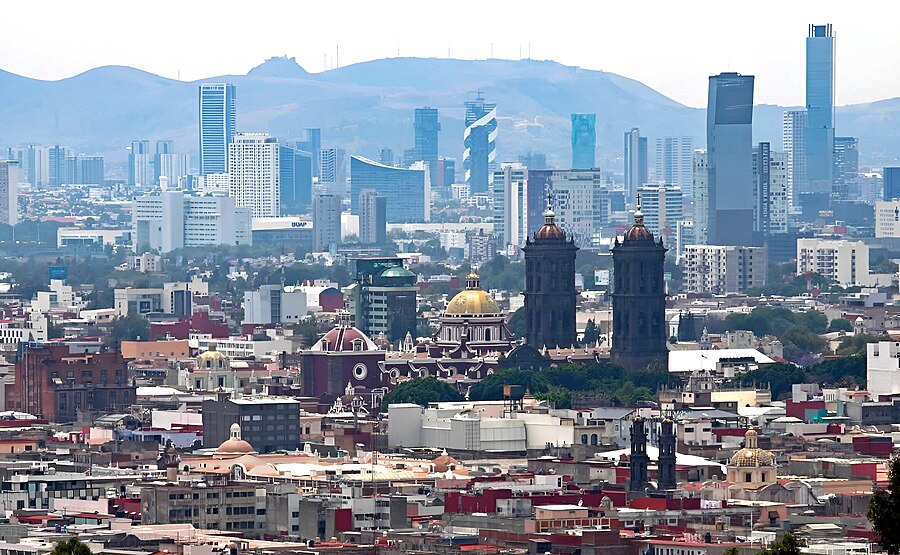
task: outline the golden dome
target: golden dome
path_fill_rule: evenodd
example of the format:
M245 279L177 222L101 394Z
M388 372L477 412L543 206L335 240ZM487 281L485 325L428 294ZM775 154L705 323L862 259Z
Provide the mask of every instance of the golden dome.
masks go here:
M226 358L222 352L217 351L217 344L212 341L209 345L207 350L200 354L199 353L198 359L203 361L208 360L218 360Z
M472 272L466 278L466 289L457 294L449 303L445 312L446 315L491 315L500 314L501 311L495 300L486 292L480 288L480 281L479 277L476 273Z
M775 466L775 457L772 452L758 448L758 433L753 429L749 429L745 435L745 447L737 451L732 457L730 462L730 466L737 467L748 467Z

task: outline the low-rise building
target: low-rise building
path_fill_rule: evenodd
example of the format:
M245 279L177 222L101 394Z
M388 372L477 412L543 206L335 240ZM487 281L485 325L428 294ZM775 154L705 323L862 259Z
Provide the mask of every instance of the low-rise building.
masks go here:
M802 238L797 240L797 275L818 274L844 287L862 285L874 285L873 280L869 272L869 247L863 241L831 240L812 238Z

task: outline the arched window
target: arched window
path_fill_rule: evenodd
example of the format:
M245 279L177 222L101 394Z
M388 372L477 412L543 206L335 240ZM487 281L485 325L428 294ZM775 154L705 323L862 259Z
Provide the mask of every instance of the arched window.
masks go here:
M598 445L598 435L596 434L591 434L590 440L590 444L593 445Z
M586 445L588 442L588 435L586 434L582 434L581 437L581 444Z

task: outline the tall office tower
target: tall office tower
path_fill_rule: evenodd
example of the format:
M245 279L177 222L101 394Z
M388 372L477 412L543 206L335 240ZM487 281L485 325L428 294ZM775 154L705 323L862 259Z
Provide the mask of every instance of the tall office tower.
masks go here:
M488 192L491 171L496 155L496 140L498 129L495 103L486 103L479 90L474 101L468 101L464 103L466 109L464 139L464 159L465 183L469 185L471 194Z
M772 152L769 142L761 142L752 150L752 163L755 205L754 214L754 231L762 238L788 233L788 213L789 205L787 191L787 171L786 157L784 153Z
M88 156L88 155L79 154L75 156L66 157L66 175L70 184L103 185L105 182L105 166L104 157L99 155Z
M17 198L18 186L18 162L14 160L0 161L0 224L14 226L18 221L18 202Z
M699 149L694 151L693 156L693 181L694 203L693 209L694 235L696 243L701 244L707 244L708 240L708 222L709 200L708 175L708 158L706 149Z
M634 128L625 134L624 145L624 176L626 197L631 199L635 198L637 193L638 188L646 183L648 178L648 166L647 137L640 137L640 132L638 128Z
M439 157L438 164L438 169L436 173L431 176L433 185L439 189L448 190L455 181L455 159L443 157Z
M754 206L751 147L752 143L752 122L754 77L741 75L737 73L723 73L709 78L709 89L707 121L708 177L708 199L707 236L710 244L725 245L751 245L753 237L753 220Z
M184 190L190 190L193 186L186 177L190 174L190 155L186 153L176 153L173 140L156 140L154 159L154 184L158 184L161 177L165 177L170 188L180 188Z
M384 147L379 152L379 162L383 165L390 166L394 166L395 160L394 152L392 148Z
M317 128L308 128L303 130L303 138L295 143L300 150L311 153L313 161L313 178L320 178L319 159L319 152L321 149L321 129Z
M900 199L900 167L884 167L882 172L883 178L883 200L888 201Z
M299 214L310 208L312 197L312 156L307 152L282 144L279 148L279 159L281 210L281 214Z
M577 113L571 115L571 125L572 169L593 169L596 165L595 161L596 143L596 115L592 113Z
M835 137L834 141L833 164L833 194L838 200L859 199L859 161L858 138L854 137Z
M71 149L57 145L50 148L48 157L49 163L48 173L49 179L49 183L51 187L58 187L68 183L68 178L66 172L66 158L73 155Z
M549 169L533 169L526 165L528 175L527 176L528 183L527 196L527 227L528 237L532 236L544 225L545 221L543 214L547 209L552 188L551 177L554 171Z
M429 167L432 176L437 172L439 133L442 125L439 123L438 112L436 108L425 107L415 109L414 126L414 138L415 142L414 146L417 156L417 160L425 161Z
M553 346L568 347L576 343L575 317L577 298L575 287L575 261L578 248L555 223L555 215L548 205L544 213L545 223L524 246L526 280L524 296L526 343L537 349Z
M614 283L613 288L613 327L611 351L611 362L631 371L653 366L662 369L667 368L668 356L665 304L664 264L666 248L644 224L641 200L638 196L633 225L626 232L621 244L616 238L612 251Z
M783 113L783 147L786 155L787 173L787 185L791 211L800 208L800 194L806 191L806 170L805 137L807 122L807 110L790 110Z
M655 151L656 155L655 166L656 180L668 185L675 185L680 187L687 199L693 199L693 141L691 137L665 137L656 139Z
M320 148L318 151L318 166L319 176L318 185L323 192L345 196L347 191L345 153L344 149L332 148Z
M655 235L664 235L669 236L674 235L677 224L684 219L683 208L683 192L679 186L663 184L657 185L645 185L639 188L642 209L644 216L644 222L647 228Z
M251 217L279 217L281 210L281 196L280 153L277 140L266 133L240 133L235 135L229 147L229 196L235 199L236 206L250 209Z
M362 189L373 189L388 199L387 208L387 221L392 223L425 222L430 220L431 197L430 184L427 166L424 162L418 162L408 169L386 166L360 156L352 156L350 165L351 169L351 214L359 214L359 199Z
M200 143L200 175L224 173L229 172L229 148L236 131L236 87L230 83L207 83L199 85L199 121Z
M359 242L363 244L375 244L382 245L387 243L386 226L387 221L386 217L387 198L374 189L361 189L359 196Z
M806 41L806 96L807 124L805 136L805 146L807 181L807 189L802 192L831 194L832 190L834 127L834 43L831 24L809 26L809 34Z
M518 162L530 170L538 170L549 169L546 154L541 152L534 152L530 151L526 154L520 155L518 157Z
M313 195L313 252L335 252L341 241L341 196L326 193Z
M35 187L42 187L49 184L49 160L50 148L38 145L31 144L25 147L13 148L8 149L8 160L14 160L18 162L18 178L22 183L26 182Z
M153 166L154 158L150 150L150 140L138 140L131 142L128 154L128 184L133 185L147 187L151 187L155 184L154 177L154 170Z
M519 251L525 244L528 236L527 219L528 173L526 166L518 164L504 163L499 170L494 171L492 189L493 187L494 233L498 244L507 256L517 256Z

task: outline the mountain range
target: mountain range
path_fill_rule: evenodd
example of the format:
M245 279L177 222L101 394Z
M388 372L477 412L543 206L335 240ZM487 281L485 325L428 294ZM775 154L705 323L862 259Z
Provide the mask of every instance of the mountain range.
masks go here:
M418 106L438 107L442 126L440 138L441 155L461 158L465 100L480 90L487 101L498 103L498 161L515 160L520 153L545 152L551 165L567 168L570 158L570 114L577 111L597 113L598 162L603 169L620 171L624 132L636 126L651 139L665 135L693 135L695 148L705 145L705 110L685 106L636 81L616 74L567 66L553 61L488 59L475 61L438 58L386 58L310 74L290 58L272 58L243 75L216 76L192 83L169 79L129 67L111 66L96 68L70 78L47 82L0 71L0 146L14 146L28 143L69 145L81 152L106 154L111 166L124 163L128 143L138 139L174 139L177 150L191 152L196 166L197 138L197 87L200 82L233 82L237 88L238 131L265 131L290 142L300 137L303 127L321 127L324 146L339 146L351 153L375 158L382 147L393 148L397 156L413 145L413 112ZM836 134L859 137L862 163L876 166L894 163L900 150L900 98L836 108ZM790 107L759 105L754 110L754 141L770 141L775 149L781 149L781 113Z

